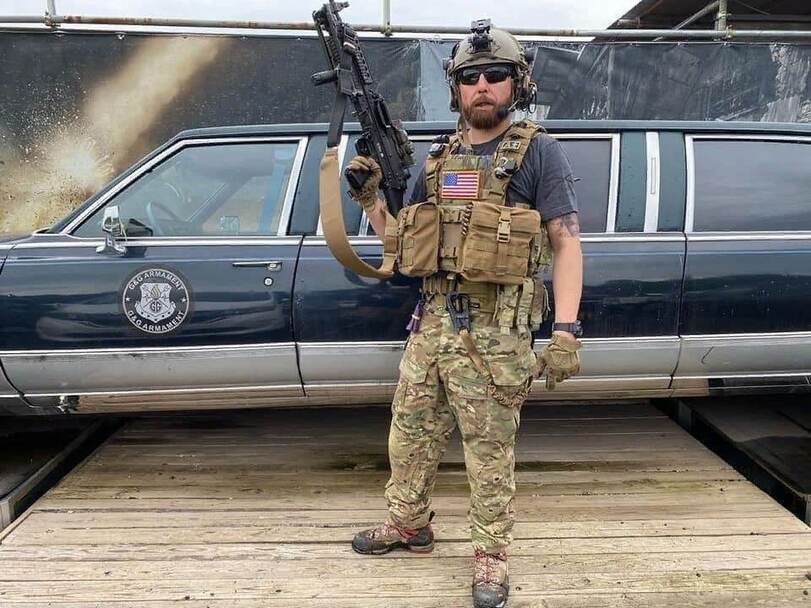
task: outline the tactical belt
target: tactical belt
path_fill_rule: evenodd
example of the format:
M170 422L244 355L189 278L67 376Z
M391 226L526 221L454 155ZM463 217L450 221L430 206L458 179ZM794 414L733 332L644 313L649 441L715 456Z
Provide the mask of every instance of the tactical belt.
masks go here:
M495 284L470 282L459 278L454 279L451 275L442 272L423 278L422 292L426 298L435 295L446 296L452 292L468 295L475 311L482 313L495 313L497 309L499 286ZM444 302L444 297L435 299Z

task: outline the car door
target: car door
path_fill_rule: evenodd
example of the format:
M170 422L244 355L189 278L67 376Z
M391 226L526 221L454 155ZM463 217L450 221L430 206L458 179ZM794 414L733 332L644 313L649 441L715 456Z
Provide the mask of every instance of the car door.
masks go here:
M291 323L292 284L301 238L285 236L306 145L305 137L233 137L182 139L150 159L72 220L59 234L36 235L10 250L0 281L0 359L10 380L32 404L54 404L81 410L139 410L151 408L185 409L266 404L302 396ZM116 206L127 236L118 240L125 250L121 256L103 246L102 220L105 208Z
M772 131L759 133L691 133L686 136L688 179L688 200L686 216L687 256L681 323L683 347L673 387L682 394L706 394L712 390L801 386L806 388L811 380L811 307L807 306L811 292L811 171L811 138Z
M549 132L561 141L576 174L585 269L581 314L586 332L581 375L564 383L549 397L564 398L667 395L678 355L677 315L684 260L684 236L679 232L659 232L660 177L659 138L649 138L644 131L622 136L618 133L583 130L579 132ZM342 268L329 252L322 237L317 234L305 237L296 282L295 324L302 377L307 395L315 399L372 400L390 397L397 380L397 366L407 334L405 328L417 297L419 281L398 275L391 281L364 279ZM365 221L358 217L354 223L346 222L357 252L369 262L379 264L382 246L376 236L367 236ZM417 159L425 159L431 136L414 136ZM549 322L536 335L535 349L542 349L552 330ZM317 199L316 185L301 191ZM543 389L539 382L532 396L543 399ZM620 148L626 165L620 178ZM358 208L352 201L345 201L347 212ZM546 279L551 291L551 276Z

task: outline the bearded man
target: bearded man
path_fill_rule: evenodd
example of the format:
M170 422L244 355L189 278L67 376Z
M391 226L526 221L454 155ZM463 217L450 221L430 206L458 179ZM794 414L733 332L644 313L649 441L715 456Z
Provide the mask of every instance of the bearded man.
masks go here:
M393 402L389 442L391 476L385 491L390 515L381 526L357 533L351 545L359 553L377 555L399 548L421 553L434 549L430 502L439 464L455 425L460 428L471 495L469 515L474 552L473 599L474 608L500 608L506 604L509 590L507 551L514 523L515 465L514 448L522 404L536 375L545 372L547 389L579 371L580 325L577 316L582 288L582 258L573 174L561 145L531 120L513 121L514 111L528 109L537 91L529 76L529 59L518 41L508 32L490 27L489 20L474 21L471 34L455 46L445 68L451 96L451 109L461 113L456 135L436 138L416 185L408 207L422 205L438 214L441 235L432 256L439 260L435 272L423 272L423 285L400 368L400 377ZM385 207L377 192L381 171L373 159L358 156L348 163L350 168L366 170L371 175L362 188L350 192L366 212L377 235L385 234ZM552 255L555 321L550 342L537 359L532 349L532 329L538 327L546 311L546 288L536 276Z

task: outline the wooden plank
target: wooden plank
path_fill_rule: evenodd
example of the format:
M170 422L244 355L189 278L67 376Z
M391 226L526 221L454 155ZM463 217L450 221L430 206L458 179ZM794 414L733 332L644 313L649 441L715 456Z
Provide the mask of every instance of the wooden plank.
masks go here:
M135 558L147 561L177 561L258 560L350 558L348 538L341 540L335 534L328 542L272 542L268 540L244 543L205 543L192 538L188 544L128 544L119 542L103 544L4 545L0 551L0 562L32 560L40 562L99 561L130 561ZM510 558L532 558L540 562L550 556L603 555L622 553L645 554L729 552L811 550L811 535L804 530L791 533L719 534L672 536L642 536L550 538L531 539L518 537L509 548ZM470 557L471 551L470 539L456 540L440 537L432 556L437 558L452 557ZM398 559L408 554L393 552L379 559Z
M313 476L303 479L299 476L249 475L178 474L158 476L145 474L131 475L116 474L112 475L99 473L95 478L91 475L80 478L74 477L59 487L64 496L80 489L97 488L164 488L168 490L186 486L195 488L209 497L218 492L253 489L277 495L293 492L308 494L322 491L324 487L330 487L330 495L364 491L379 495L389 478L388 473L361 474L367 472L357 472L353 475L330 480L328 475ZM522 493L539 496L562 495L604 495L672 492L682 494L695 490L710 492L725 492L738 493L742 487L751 492L751 486L744 480L679 480L673 475L659 479L617 480L584 479L578 482L548 482L544 474L526 473L515 476ZM465 473L449 473L440 476L437 482L434 496L441 496L456 493L462 496L468 494L468 481Z
M786 590L742 591L708 593L704 591L688 592L625 592L619 593L558 595L547 593L540 596L530 596L521 589L513 588L509 602L510 608L633 608L645 606L661 608L794 608L811 604L808 595L799 589ZM185 597L179 602L171 600L119 602L114 605L119 608L176 608L180 605L184 608L290 608L289 598L270 597L259 599L218 599L214 598L198 599ZM457 605L467 605L469 594L459 592L455 594L437 595L432 598L385 598L385 608L444 608ZM296 605L308 608L355 608L378 605L373 597L361 599L319 598L308 598ZM110 603L66 602L50 600L46 605L58 608L109 608ZM43 603L15 602L13 608L43 608Z
M116 543L131 544L162 544L235 543L270 542L277 543L350 541L357 530L378 524L386 514L382 512L379 517L367 521L336 523L328 525L295 525L217 526L192 529L166 527L132 528L124 526L115 528L19 528L3 540L3 545L102 544L114 539ZM593 538L643 536L678 536L717 535L721 529L730 534L765 534L795 532L803 531L786 518L766 515L762 517L741 515L734 517L667 519L625 519L612 521L594 518L593 512L590 519L536 522L521 520L516 524L514 533L517 538ZM469 525L461 514L453 520L449 517L435 526L436 535L443 540L465 541L470 539Z
M365 470L312 471L305 477L296 472L253 468L249 470L217 466L177 468L170 471L134 464L123 464L117 467L111 465L102 467L96 465L74 473L63 481L63 485L75 486L90 485L96 486L115 485L124 482L133 485L161 485L170 481L174 483L197 483L205 485L234 484L257 482L299 483L303 485L334 485L338 487L357 484L372 487L381 482L385 483L389 477L389 471ZM628 493L635 491L636 487L668 487L680 484L705 483L711 484L736 483L748 483L746 479L731 467L721 470L679 470L642 472L636 471L535 471L520 469L516 472L517 480L524 483L542 483L563 488L584 485L592 486L620 484ZM460 479L467 480L467 473L460 468L441 467L437 483L451 483Z
M188 561L170 562L141 560L50 563L46 571L35 561L4 562L0 577L0 582L36 581L40 582L114 580L133 582L154 580L183 581L199 577L203 579L254 580L265 578L269 575L284 578L316 578L330 575L339 567L351 569L354 577L385 579L401 570L410 578L417 579L444 572L453 573L470 567L473 555L432 557L399 554L383 559L356 555L345 545L343 555L325 559L310 556L305 561L292 556L286 559L214 560L209 563L206 574L202 574L199 563ZM513 557L510 561L510 574L518 580L526 580L542 571L544 575L587 575L595 572L625 576L649 573L688 572L715 573L734 570L794 569L811 567L811 549L737 552L643 553L636 554L620 553L605 555L544 555L537 559Z
M290 481L283 482L216 484L177 483L169 477L163 483L139 484L122 478L120 485L86 485L64 484L52 490L50 497L79 498L231 498L263 496L272 501L301 499L310 504L315 500L335 508L348 502L360 506L372 499L377 499L383 495L385 480L366 485L358 484L331 485L328 492L323 485ZM529 496L539 506L554 504L605 504L608 500L614 505L621 505L628 501L638 504L694 504L701 501L720 504L742 501L762 500L763 494L749 484L738 482L691 482L662 484L639 491L622 483L606 486L580 484L573 490L539 482L527 482L519 478L518 500ZM442 480L436 484L433 498L462 497L469 495L469 485L466 479Z
M328 490L321 486L220 486L170 485L140 486L61 486L53 489L48 497L53 499L72 498L133 500L138 499L189 499L264 500L268 509L279 508L296 501L300 509L331 509L374 508L382 504L383 486L332 488ZM708 505L721 507L728 504L769 502L761 491L747 484L691 484L642 493L545 493L542 483L521 485L516 492L516 508L532 512L539 509L554 508L594 508L605 507L646 506L666 508L670 506ZM466 506L469 486L463 483L451 484L443 483L432 496L437 507Z
M80 586L71 581L16 581L4 583L0 598L9 603L17 599L48 601L136 601L144 595L157 600L208 599L232 599L235 593L246 599L273 597L295 600L311 598L316 589L329 589L331 597L356 600L360 597L371 597L384 601L388 598L430 598L451 594L469 597L470 565L450 566L440 574L425 576L420 572L416 577L411 575L412 566L430 558L407 560L408 566L394 569L379 577L348 576L346 571L326 573L314 579L296 576L286 577L268 571L264 577L236 581L225 578L195 578L185 581L162 578L146 581L131 581L123 586L119 580L103 580L83 581ZM808 589L807 568L780 568L776 569L750 569L730 571L649 572L638 574L592 573L588 576L577 574L526 574L515 585L516 596L574 595L631 592L660 592L664 591L697 592Z
M532 418L525 415L521 421L520 436L524 438L528 434L550 435L563 434L587 434L618 433L625 434L662 432L669 433L680 433L680 429L673 421L664 416L632 418L612 418L547 420ZM157 427L145 428L141 426L131 425L121 430L117 435L120 439L170 441L175 438L179 441L194 440L202 436L221 438L245 438L247 424L243 427L227 425L220 428L202 429L178 427L170 429ZM312 439L318 437L300 426L286 425L287 433L282 433L274 426L258 427L254 426L250 436L255 439ZM341 428L330 434L331 439L357 437L359 432L366 436L374 436L378 433L388 431L389 419L382 419L371 425L367 425L353 433Z

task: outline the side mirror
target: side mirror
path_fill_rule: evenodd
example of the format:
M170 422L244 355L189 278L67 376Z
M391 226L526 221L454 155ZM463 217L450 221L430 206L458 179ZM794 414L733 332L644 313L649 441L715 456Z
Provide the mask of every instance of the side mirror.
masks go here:
M128 249L122 244L118 243L116 239L121 238L126 239L126 233L120 219L119 206L113 205L104 209L102 224L102 229L105 234L105 243L96 248L96 252L107 255L120 256L124 256Z
M120 220L120 214L118 206L114 205L105 208L104 210L102 224L102 230L106 233L108 233L115 237L120 237L124 235L123 226Z

